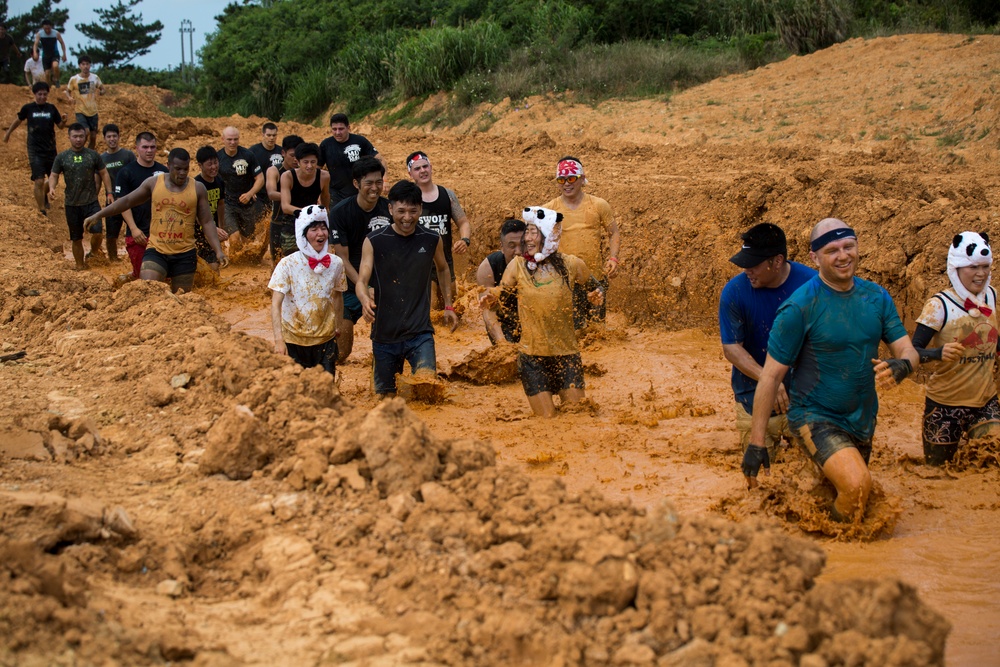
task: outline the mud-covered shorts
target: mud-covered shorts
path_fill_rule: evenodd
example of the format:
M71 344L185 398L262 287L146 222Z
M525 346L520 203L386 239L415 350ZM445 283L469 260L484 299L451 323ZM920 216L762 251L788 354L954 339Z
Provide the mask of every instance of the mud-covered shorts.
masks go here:
M518 357L518 368L525 394L529 397L545 392L556 394L570 388L585 389L581 354L553 356L537 356L520 353Z
M605 298L601 305L593 305L588 299L588 287L574 283L573 290L574 318L574 329L580 329L586 327L590 321L604 322L606 318L606 312L607 294L609 283L607 278L601 278L596 282L604 291Z
M82 206L65 206L65 213L70 239L74 241L83 239L84 231L84 220L88 217L100 211L100 206L96 201ZM94 224L94 228L86 230L89 233L101 233L101 227L98 222Z
M925 409L923 417L923 441L930 445L953 445L958 443L963 435L972 433L973 438L986 424L994 424L996 428L1000 428L1000 403L995 395L982 407L947 406L925 399Z
M433 333L423 333L401 343L379 343L372 340L373 360L373 384L375 393L379 395L397 392L395 375L403 373L405 361L409 363L413 374L424 372L436 375L436 356Z
M99 115L95 114L92 116L87 116L78 112L75 115L76 122L84 126L91 133L95 133L98 131L99 121Z
M804 450L815 463L822 468L832 455L841 450L854 447L860 454L868 465L872 449L872 438L865 440L860 439L834 424L823 422L818 422L797 427L791 427L793 441Z
M290 255L298 251L298 247L295 235L295 226L294 219L289 218L288 220L272 219L270 223L270 235L269 242L272 259L275 264L282 258Z
M184 276L195 273L197 268L197 255L195 249L175 254L165 254L151 247L146 247L142 262L142 270L152 270L172 278L178 276Z
M200 224L196 224L195 229L195 243L197 256L201 258L206 262L210 264L218 263L218 259L215 252L207 240L203 228Z
M48 177L51 171L56 155L56 151L50 151L35 152L29 148L28 152L28 156L31 173L31 180L34 181Z
M228 200L225 205L223 222L225 231L230 235L237 232L247 239L253 236L258 222L264 213L265 208L255 197L250 205L244 206L240 204L230 204Z
M305 368L320 366L330 374L335 375L336 363L338 355L338 346L335 337L328 341L317 345L307 346L293 344L286 341L285 344L288 356L301 366Z

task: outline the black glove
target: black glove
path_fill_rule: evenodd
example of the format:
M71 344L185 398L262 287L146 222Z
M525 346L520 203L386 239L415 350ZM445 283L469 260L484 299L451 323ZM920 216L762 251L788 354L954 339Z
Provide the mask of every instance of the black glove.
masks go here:
M761 466L768 470L770 469L770 462L767 448L759 445L749 444L744 453L742 465L742 470L745 476L750 477L757 477Z
M893 358L884 360L890 370L892 377L897 384L901 383L908 375L912 373L912 367L911 362L907 359L900 359Z

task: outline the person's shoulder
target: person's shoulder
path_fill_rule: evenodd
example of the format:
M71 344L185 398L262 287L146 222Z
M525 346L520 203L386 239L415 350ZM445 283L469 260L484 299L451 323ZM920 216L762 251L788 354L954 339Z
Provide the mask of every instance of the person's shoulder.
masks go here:
M559 196L541 205L541 207L557 211L558 212L564 212L564 207L562 202L562 198L563 197Z
M591 205L601 209L606 209L610 210L611 207L608 201L602 198L592 194L588 193L584 193L584 197Z
M158 162L154 162L152 169L158 173L165 173L170 170L163 164Z
M735 300L739 297L745 294L747 288L751 288L749 280L745 274L741 272L727 281L722 290L720 298L723 301Z
M891 299L891 297L886 289L878 283L864 279L855 276L854 281L856 292L863 294L873 294L882 297L887 297Z
M345 214L350 210L351 202L356 202L356 197L348 197L338 202L331 207L330 212L331 217L334 213Z

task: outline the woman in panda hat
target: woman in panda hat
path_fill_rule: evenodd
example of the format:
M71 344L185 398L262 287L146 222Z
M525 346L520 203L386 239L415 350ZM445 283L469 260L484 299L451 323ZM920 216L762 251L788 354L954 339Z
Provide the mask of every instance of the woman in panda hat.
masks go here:
M522 384L533 412L538 416L551 417L556 413L552 395L558 394L563 403L579 402L585 398L582 362L574 329L573 310L573 284L585 285L589 290L588 300L597 306L603 302L604 292L583 261L574 256L557 252L561 230L562 214L542 207L526 207L522 217L527 226L524 237L526 252L524 256L514 258L507 266L499 285L486 291L481 298L481 306L495 308L502 290L516 292L521 329L518 363Z
M948 251L947 272L952 287L937 293L924 305L912 340L922 363L933 362L933 372L926 385L926 400L923 421L923 446L926 463L940 466L954 458L961 436L971 439L1000 433L1000 409L993 372L997 350L998 328L995 291L990 285L992 253L986 233L964 232L954 237Z
M329 229L326 209L317 205L311 205L297 211L295 221L295 238L299 251L282 258L275 268L268 286L272 291L271 316L275 342L274 349L277 354L286 354L303 367L321 366L334 375L337 356L336 336L342 326L343 294L347 287L346 274L342 260L328 250Z

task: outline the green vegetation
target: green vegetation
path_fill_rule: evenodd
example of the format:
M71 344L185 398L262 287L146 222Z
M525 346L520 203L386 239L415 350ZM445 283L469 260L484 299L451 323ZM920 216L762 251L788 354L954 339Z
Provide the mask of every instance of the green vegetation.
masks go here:
M132 11L142 0L119 0L115 5L107 9L94 8L99 20L86 24L75 24L78 30L92 41L81 50L72 49L73 55L87 54L97 67L123 67L137 57L147 54L152 46L159 41L164 26L159 20L146 24L142 23L142 14L134 15Z

